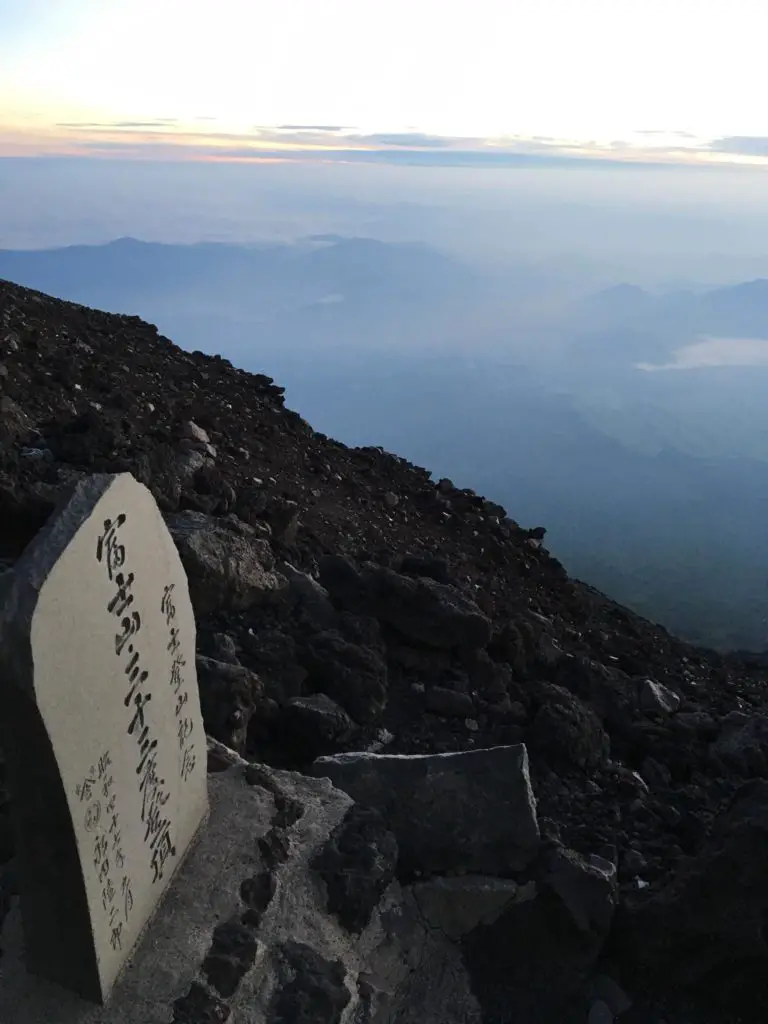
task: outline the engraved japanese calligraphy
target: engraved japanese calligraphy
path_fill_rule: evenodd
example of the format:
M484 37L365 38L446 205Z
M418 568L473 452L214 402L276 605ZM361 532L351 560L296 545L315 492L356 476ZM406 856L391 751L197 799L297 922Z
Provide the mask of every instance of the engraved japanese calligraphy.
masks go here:
M123 672L128 681L123 703L131 715L127 730L128 735L134 738L137 749L136 777L141 797L141 822L145 826L144 840L148 847L153 883L163 879L167 860L176 856L172 822L164 810L170 798L164 779L157 775L157 739L152 730L147 709L153 695L146 688L150 673L142 667L140 649L141 616L138 610L130 610L134 602L134 573L115 572L126 561L126 547L118 541L117 533L129 518L126 512L121 512L114 520L106 519L96 545L96 560L103 564L109 579L118 588L106 606L106 611L120 622L120 631L115 634L115 654L126 662Z
M28 722L23 741L6 745L9 779L20 793L18 833L20 898L28 969L103 1003L207 815L206 747L195 668L195 625L186 579L176 548L149 491L127 474L81 479L71 498L15 565L9 597L0 607L1 647L14 655L0 664L0 677L13 722ZM34 758L35 774L31 778L25 758Z
M171 691L176 699L175 710L180 757L179 770L181 778L186 781L194 770L197 760L193 718L183 711L189 700L188 685L183 672L187 662L179 652L181 645L179 638L180 627L175 624L176 616L176 609L173 599L174 583L165 586L161 606L161 613L165 616L169 638L167 649L173 656L169 680Z

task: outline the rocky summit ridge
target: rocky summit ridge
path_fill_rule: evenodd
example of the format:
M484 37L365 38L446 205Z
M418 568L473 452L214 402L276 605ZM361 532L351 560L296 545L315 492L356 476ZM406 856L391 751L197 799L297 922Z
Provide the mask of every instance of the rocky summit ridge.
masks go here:
M582 964L565 937L526 921L527 940L538 950L541 990L566 975L560 957L581 976L599 967L636 995L635 1007L617 1019L640 1022L665 1009L669 1023L757 1021L768 1007L768 668L758 657L726 656L690 646L575 579L547 552L543 528L525 529L494 502L377 448L350 448L319 433L284 404L284 391L267 376L240 371L222 357L184 352L139 318L102 313L0 281L0 570L11 567L71 485L84 473L128 471L151 489L183 556L198 622L198 679L208 735L252 761L309 773L316 758L353 750L418 755L526 745L545 857L590 858L616 866L619 905ZM485 989L486 1020L499 1022L515 972L507 958ZM13 854L7 817L0 806L0 864ZM505 956L516 955L508 935Z

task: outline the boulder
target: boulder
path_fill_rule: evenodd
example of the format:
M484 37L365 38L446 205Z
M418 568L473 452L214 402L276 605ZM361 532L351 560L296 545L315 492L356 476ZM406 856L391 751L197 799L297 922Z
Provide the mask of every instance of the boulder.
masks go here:
M268 499L264 514L271 527L273 536L275 540L290 547L296 544L301 509L296 501L275 497Z
M354 612L359 612L364 610L362 606L365 602L365 587L360 574L350 560L340 555L325 555L319 561L319 574L320 582L333 599L342 607Z
M309 574L302 572L286 561L279 566L281 572L289 582L291 594L297 612L301 615L316 629L322 630L332 628L338 623L338 615L325 588Z
M0 521L2 525L0 532L0 557L17 558L45 524L55 507L58 495L51 495L41 492L39 488L22 489L4 475L0 473Z
M132 472L138 480L148 486L162 511L167 514L177 512L184 482L205 461L203 456L198 453L194 453L199 461L187 461L185 457L180 457L178 453L171 445L159 443L152 446L150 451L136 456L133 461Z
M188 577L192 601L198 615L224 610L236 611L284 600L288 591L288 581L274 570L274 557L267 541L260 538L252 528L233 517L217 519L198 512L189 511L169 517L168 525L177 546Z
M484 647L491 638L491 623L474 602L455 586L438 582L425 575L415 576L404 575L382 566L366 563L359 572L348 560L333 555L320 561L320 579L334 600L346 608L371 614L408 638L438 649L462 648L468 651Z
M597 714L610 733L624 734L631 727L636 718L637 704L637 692L634 683L624 672L584 657L568 655L559 659L553 667L551 681L574 693Z
M307 944L289 940L282 946L276 959L279 981L272 998L267 1019L270 1024L281 1024L286 1021L295 1024L341 1024L342 1014L351 998L349 990L346 985L346 969L341 961L328 959Z
M439 583L446 584L450 583L450 574L447 561L442 558L426 558L418 556L407 556L401 560L400 572L409 575L419 577L428 577Z
M193 421L189 420L180 426L179 433L180 437L197 443L201 445L206 445L210 443L210 438L207 432Z
M23 409L9 397L0 395L0 441L4 445L10 445L27 436L30 432L32 424Z
M532 893L528 898L515 900L495 920L483 921L463 938L464 958L473 981L473 989L483 1008L484 1021L513 1021L517 1024L575 1024L586 1019L589 1002L589 979L608 935L618 894L614 865L597 857L587 858L554 842L533 867Z
M412 577L401 575L390 570L376 567L363 572L363 580L376 617L394 627L405 636L437 648L454 648L476 649L486 646L491 636L491 623L473 601L452 585L439 583L427 577Z
M696 855L687 860L669 883L649 899L629 904L616 925L616 950L635 991L681 993L691 1000L690 1006L730 1008L734 1019L753 1019L755 992L762 992L768 998L768 944L765 931L768 909L768 780L758 779L744 784L713 824L710 835Z
M334 830L323 847L309 865L322 879L326 886L328 911L336 916L346 931L359 934L369 923L373 912L384 892L395 877L398 849L395 837L387 828L381 815L374 809L353 804L342 821Z
M233 637L226 633L216 632L218 633L208 634L205 638L207 653L216 660L227 664L238 665L239 661L237 653L237 648Z
M768 775L768 716L759 714L747 714L734 710L722 719L720 736L710 746L710 754L733 770L746 777L757 775L762 776Z
M543 701L533 720L530 739L532 748L554 763L563 763L585 769L594 767L606 761L610 745L608 737L595 713L588 708L575 696L562 687L551 684L544 684L538 688L536 696Z
M524 868L535 858L539 845L539 831L525 745L517 745L459 753L407 756L354 753L319 758L311 767L311 774L327 777L359 803L378 809L396 838L400 849L399 874L403 876L463 873L502 875Z
M475 707L472 699L469 694L437 686L428 688L425 697L425 706L428 711L445 717L464 718L471 717L475 712Z
M228 747L240 753L245 753L249 725L263 688L258 676L244 667L198 655L196 659L201 708L207 733Z
M601 944L608 935L618 898L618 884L615 864L595 855L586 858L572 850L560 847L551 851L546 858L543 880L559 897L568 910L574 924L579 931L592 936Z
M299 647L295 639L282 629L274 628L256 631L252 627L239 632L238 641L244 657L259 675L263 682L265 693L279 704L285 704L293 697L304 694L304 685L308 674L306 668L301 664Z
M603 940L599 934L576 925L590 919L589 910L594 893L581 891L578 868L571 876L570 865L562 875L557 867L550 876L568 899L563 898L545 878L536 882L535 898L514 903L494 921L482 923L462 939L464 960L472 980L472 989L482 1008L482 1020L496 1022L509 1021L515 1024L581 1024L587 1019L589 980L602 948Z
M296 756L302 761L310 760L338 749L338 745L350 737L356 730L355 724L348 714L326 694L319 693L292 698L284 708L280 718L280 729L281 741L292 750L296 750Z
M515 904L535 898L536 888L533 883L520 884L514 880L474 875L452 877L435 877L423 882L414 883L411 890L424 920L430 928L436 929L453 940L458 940L482 924L491 924Z
M327 694L350 714L355 721L368 724L378 718L386 705L387 693L387 668L378 652L346 641L337 631L326 631L312 636L306 646L303 657L304 664L308 671L307 688L313 691Z

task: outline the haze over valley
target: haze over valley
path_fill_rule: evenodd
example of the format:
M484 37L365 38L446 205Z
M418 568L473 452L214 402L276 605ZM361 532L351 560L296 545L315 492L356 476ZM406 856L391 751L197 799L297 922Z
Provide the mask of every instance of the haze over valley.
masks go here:
M500 501L523 526L546 525L548 546L572 573L686 637L712 647L762 649L767 646L768 550L768 257L762 247L767 212L750 171L729 169L577 167L503 170L324 166L313 176L301 167L184 166L39 161L24 186L36 212L22 218L13 197L26 161L0 161L0 222L3 226L0 277L87 305L139 315L186 349L220 353L239 366L267 373L287 387L287 401L318 429L351 445L380 445ZM90 185L73 206L62 201L76 174ZM733 182L741 183L737 202L721 199Z

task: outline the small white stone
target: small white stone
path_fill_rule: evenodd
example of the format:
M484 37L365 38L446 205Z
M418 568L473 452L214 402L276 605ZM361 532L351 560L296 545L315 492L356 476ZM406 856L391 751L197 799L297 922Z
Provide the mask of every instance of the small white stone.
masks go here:
M640 692L640 707L647 711L666 714L671 714L679 709L681 702L681 697L669 688L651 679L645 679L641 685Z

